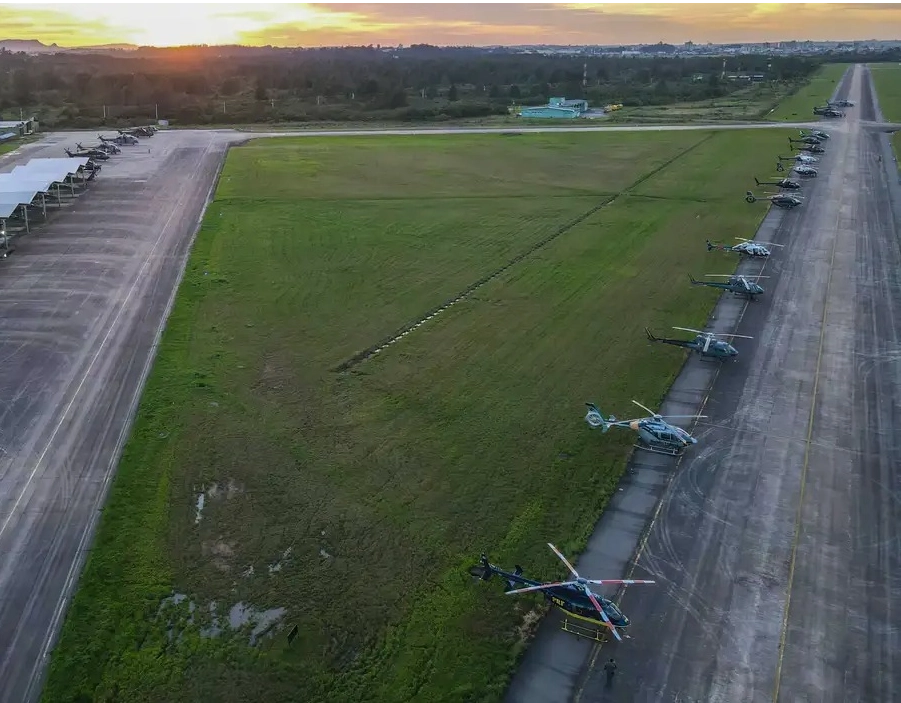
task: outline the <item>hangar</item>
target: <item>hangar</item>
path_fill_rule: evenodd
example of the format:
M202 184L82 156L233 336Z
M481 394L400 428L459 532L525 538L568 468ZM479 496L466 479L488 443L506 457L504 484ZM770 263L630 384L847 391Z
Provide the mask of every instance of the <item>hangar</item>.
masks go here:
M93 174L93 170L90 177L85 176L91 158L77 157L75 158L57 158L33 159L24 165L16 166L10 173L0 174L0 256L5 257L10 251L7 225L11 219L22 219L25 233L30 231L29 208L40 208L45 219L47 214L46 207L48 196L55 197L57 205L61 205L62 194L61 187L69 187L74 198L76 184L79 179L83 187Z

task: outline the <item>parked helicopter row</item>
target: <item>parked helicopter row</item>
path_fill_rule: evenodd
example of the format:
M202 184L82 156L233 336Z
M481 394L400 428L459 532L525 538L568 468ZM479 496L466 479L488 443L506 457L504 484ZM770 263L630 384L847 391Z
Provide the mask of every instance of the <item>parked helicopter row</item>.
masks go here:
M615 603L593 592L590 585L613 585L654 584L653 580L608 580L584 578L552 543L547 544L568 570L571 578L554 582L543 582L523 576L523 567L516 565L512 572L491 563L483 553L479 563L468 570L471 575L485 582L497 575L504 583L507 596L539 591L548 602L577 620L590 623L594 630L564 620L563 630L602 642L601 632L609 631L618 642L622 640L621 630L629 626L630 620ZM704 419L704 415L662 416L634 400L634 404L649 414L644 417L622 420L603 414L595 403L587 403L586 423L593 429L600 428L604 434L612 427L633 430L638 436L635 448L676 457L698 441L688 431L667 421L681 419ZM725 339L753 339L747 335L729 334L716 335L710 332L683 327L673 329L694 334L692 339L657 337L650 329L644 328L649 342L665 344L689 350L704 360L722 361L738 359L738 351ZM817 160L807 154L825 154L822 143L830 137L824 132L816 130L802 133L799 140L788 139L793 150L795 144L804 144L799 150L808 152L794 157L778 157L777 171L784 171L782 160L795 161L793 171L800 177L817 177L817 170L808 164ZM753 301L765 291L757 281L767 276L749 276L737 274L707 274L712 278L727 278L725 282L699 281L689 274L690 284L718 288ZM715 250L739 254L740 258L765 259L771 255L770 247L780 247L784 245L736 238L739 244L727 245L705 241L708 251ZM755 178L757 186L778 186L781 192L767 198L778 207L795 207L801 203L800 197L785 191L799 191L802 184L789 178L763 182ZM754 202L758 199L748 190L747 202ZM792 205L783 204L782 197L795 199Z
M64 153L73 158L78 157L90 159L85 170L94 171L99 170L100 166L96 162L109 160L111 155L121 154L121 146L133 146L139 143L138 136L150 137L156 133L157 129L153 125L126 130L117 130L118 134L114 137L106 137L102 134L98 136L99 144L84 147L81 143L77 143L75 153L66 148Z
M606 432L612 427L630 429L638 433L637 449L677 456L686 448L696 443L696 439L683 429L666 421L676 416L663 417L633 400L635 404L650 413L647 417L619 421L613 416L605 417L595 404L587 403L588 410L585 419L589 426ZM743 335L731 334L716 335L710 332L681 327L673 327L677 330L691 333L695 336L689 340L656 336L650 329L645 330L649 341L689 349L702 359L721 362L738 360L738 350L726 339L751 338ZM726 274L707 274L706 278L722 278L726 281L701 281L688 274L691 285L717 288L753 302L765 292L759 281L769 277L762 275ZM780 244L736 238L739 244L730 245L706 240L707 251L720 251L739 254L742 259L768 259L772 253L770 247L781 248ZM765 198L775 206L791 209L804 201L795 193L801 189L800 182L787 178L763 182L755 178L757 186L774 185L781 190ZM815 130L808 132L802 131L800 139L789 139L789 146L794 149L796 144L801 144L800 150L824 155L825 149L822 145L830 136L825 132ZM748 190L746 197L747 202L755 202L760 199ZM817 173L804 170L800 175L814 178ZM799 153L795 158L815 158ZM778 157L777 168L786 157ZM698 419L704 416L686 416L692 419Z

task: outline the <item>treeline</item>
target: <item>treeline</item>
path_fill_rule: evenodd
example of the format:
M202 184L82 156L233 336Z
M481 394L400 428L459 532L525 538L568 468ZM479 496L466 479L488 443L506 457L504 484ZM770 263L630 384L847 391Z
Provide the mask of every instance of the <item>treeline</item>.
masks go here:
M65 53L33 56L0 51L0 113L7 119L33 113L46 128L79 128L167 119L173 124L221 124L300 121L379 120L424 121L506 114L512 103L522 105L543 104L550 96L585 97L593 106L616 102L626 105L655 105L725 96L743 87L741 82L720 81L724 59L699 57L621 58L523 54L494 50L415 46L398 51L371 47L307 50L228 47L194 47L99 54ZM795 83L805 80L823 59L787 57L740 56L727 59L726 72L763 73L767 80ZM583 89L583 74L587 64L587 87Z

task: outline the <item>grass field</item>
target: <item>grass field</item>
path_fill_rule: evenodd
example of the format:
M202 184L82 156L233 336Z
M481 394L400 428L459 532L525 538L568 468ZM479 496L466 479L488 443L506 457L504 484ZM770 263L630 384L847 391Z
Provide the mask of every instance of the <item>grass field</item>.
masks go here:
M871 74L884 120L901 123L901 65L894 63L870 64ZM901 163L901 132L897 132L891 135L891 140L896 159Z
M614 114L610 119L614 122L678 123L699 122L705 123L754 121L759 120L776 105L787 98L797 88L789 84L777 83L759 83L738 91L726 97L690 103L677 103L672 105L633 107L628 107Z
M886 121L901 122L901 65L894 63L886 63L882 64L870 64L869 66L883 116Z
M21 139L14 139L8 142L0 143L0 155L6 154L15 150L22 146L28 141Z
M705 251L703 237L751 236L766 208L743 201L751 177L767 174L786 134L768 130L722 133L488 135L265 140L232 150L197 240L87 565L52 661L44 701L498 701L528 634L529 612L539 610L537 598L507 599L500 588L474 584L465 569L485 550L497 563L522 563L541 576L556 576L559 565L544 545L550 538L569 555L577 555L623 472L633 438L627 433L593 434L582 420L587 399L618 415L629 414L632 400L658 405L684 360L680 352L648 346L643 327L702 326L718 296L688 285L687 274L730 272L735 259ZM343 374L334 367L557 233L561 234L377 356ZM200 630L240 602L261 609L286 608L275 629L250 648L247 633L203 637ZM162 600L174 591L189 597L158 615Z
M812 111L815 106L822 105L831 98L840 80L848 68L850 64L826 64L819 69L810 82L795 93L781 102L765 119L773 121L786 121L790 122L815 119Z

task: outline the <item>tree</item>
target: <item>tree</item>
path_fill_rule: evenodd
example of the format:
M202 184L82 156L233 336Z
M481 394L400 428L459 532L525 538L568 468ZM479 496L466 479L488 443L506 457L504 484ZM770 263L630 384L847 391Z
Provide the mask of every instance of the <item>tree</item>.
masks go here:
M390 97L388 104L389 109L395 109L408 106L407 93L402 89L397 89Z
M264 101L268 99L267 91L264 84L258 77L255 89L255 99L258 101Z
M450 88L448 92L448 101L458 101L458 90L456 84L451 84Z
M14 76L14 84L13 95L16 102L21 106L27 106L32 104L33 98L31 87L31 78L28 74L25 69L19 69Z
M517 99L521 98L521 92L519 86L515 84L510 86L509 93L509 97L512 99Z

